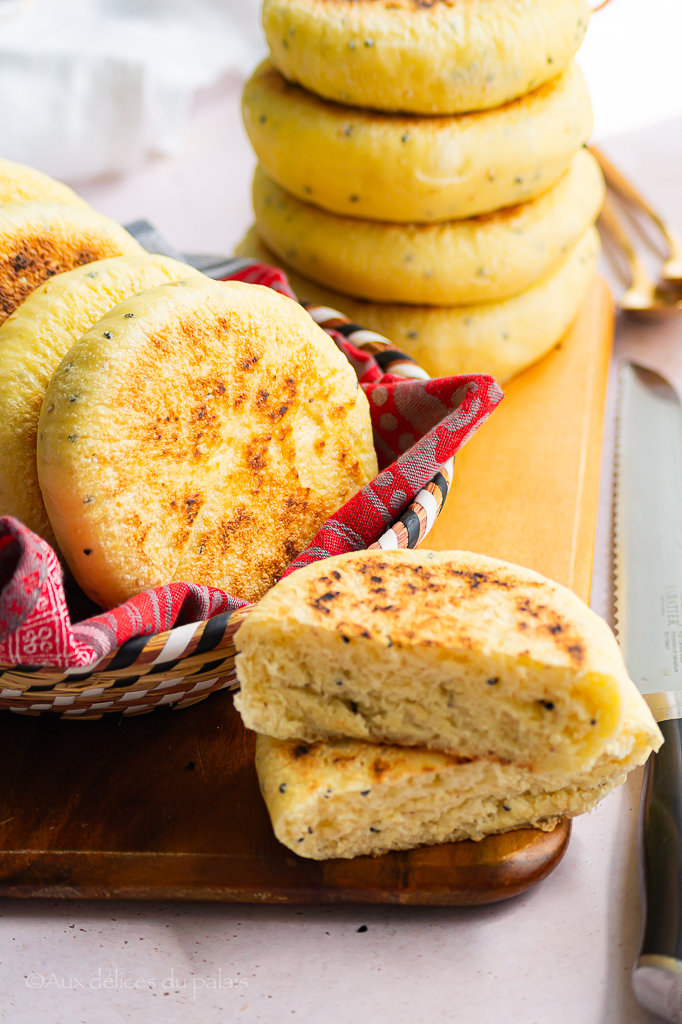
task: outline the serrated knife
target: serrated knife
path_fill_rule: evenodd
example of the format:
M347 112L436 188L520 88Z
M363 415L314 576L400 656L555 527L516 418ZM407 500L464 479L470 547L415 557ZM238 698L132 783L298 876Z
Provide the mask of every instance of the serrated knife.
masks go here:
M682 405L674 388L660 374L628 362L621 365L617 435L615 511L615 550L617 630L629 674L647 701L666 740L659 752L651 755L645 771L639 829L641 883L644 920L641 949L632 974L633 991L642 1004L665 1019L682 1024Z

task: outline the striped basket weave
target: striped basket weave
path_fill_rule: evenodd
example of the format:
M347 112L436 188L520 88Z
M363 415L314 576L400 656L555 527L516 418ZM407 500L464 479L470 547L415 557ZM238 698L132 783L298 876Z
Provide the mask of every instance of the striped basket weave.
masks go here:
M183 708L200 701L216 690L236 688L234 635L253 605L224 613L201 622L186 624L158 634L134 637L85 670L81 668L62 670L52 668L0 665L0 709L31 715L47 712L58 713L64 718L91 720L112 712L134 715L146 713L161 705ZM431 529L443 506L452 479L453 463L452 458L418 494L414 501L372 547L386 549L416 547ZM311 316L320 326L340 332L356 347L374 356L384 373L429 380L428 375L411 359L378 334L363 330L334 309L318 306L307 306Z

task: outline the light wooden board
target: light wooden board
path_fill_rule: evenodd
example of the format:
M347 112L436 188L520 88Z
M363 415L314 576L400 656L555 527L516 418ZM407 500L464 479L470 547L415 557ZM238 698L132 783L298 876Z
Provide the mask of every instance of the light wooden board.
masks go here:
M443 512L426 544L437 550L456 548L494 556L533 568L576 592L584 601L589 601L598 497L606 384L613 332L613 314L610 293L604 281L598 277L570 334L547 357L504 386L506 399L457 457L452 489Z
M528 829L489 838L347 861L314 862L298 857L275 841L254 771L254 737L244 729L225 691L183 711L168 710L122 720L109 715L97 722L64 721L53 715L0 717L0 895L22 897L173 899L303 903L346 902L431 905L461 905L490 902L516 895L546 876L560 860L568 844L570 825L564 822L550 834ZM579 319L558 350L507 386L505 402L457 459L452 492L431 541L438 548L461 547L513 560L540 570L588 599L594 537L606 378L612 331L611 301L603 282L596 282Z

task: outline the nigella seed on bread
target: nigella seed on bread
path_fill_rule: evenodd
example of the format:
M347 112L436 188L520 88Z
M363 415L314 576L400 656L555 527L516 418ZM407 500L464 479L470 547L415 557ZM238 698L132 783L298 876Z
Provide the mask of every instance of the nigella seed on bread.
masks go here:
M95 602L108 608L141 591L176 580L214 585L243 600L257 600L315 535L322 523L377 473L368 402L349 363L328 336L299 304L269 288L236 282L217 282L200 276L150 289L118 304L68 351L47 388L38 429L38 474L48 516L62 552L77 582Z
M300 856L318 859L366 855L464 839L480 840L488 834L529 827L551 830L559 820L589 811L625 779L628 772L645 762L651 750L659 747L662 739L634 685L627 695L623 722L617 737L609 743L591 769L558 778L535 773L527 767L492 757L463 757L421 747L406 747L353 740L308 743L257 736L256 765L261 787L276 837Z
M558 781L591 769L620 736L628 708L633 707L652 747L661 737L647 706L628 677L617 642L607 625L570 591L525 568L469 552L377 551L353 552L316 562L285 578L259 603L237 634L237 673L242 689L234 701L247 727L277 739L312 741L344 738L437 749L463 758L494 758Z
M592 112L587 86L578 65L572 61L563 73L533 92L499 108L467 116L437 117L400 116L327 102L287 80L266 60L247 81L241 101L246 129L260 163L269 177L292 195L336 214L394 223L430 223L475 216L523 202L545 192L565 173L576 150L586 142L592 132Z
M380 110L427 114L451 114L495 108L542 85L560 72L580 46L590 17L589 0L263 0L263 23L272 61L286 78L325 98L353 106Z
M46 513L37 475L36 454L38 422L45 391L60 361L75 342L110 309L125 298L162 283L199 275L193 267L164 256L144 253L96 261L55 276L36 289L0 327L0 450L4 454L0 463L0 516L14 515L57 549L57 543Z
M257 167L253 185L253 203L258 234L275 253L312 281L355 297L374 301L445 306L486 303L518 295L552 272L596 220L604 200L604 179L596 159L583 148L576 153L566 174L551 188L532 200L479 217L436 224L388 224L332 214L288 194Z

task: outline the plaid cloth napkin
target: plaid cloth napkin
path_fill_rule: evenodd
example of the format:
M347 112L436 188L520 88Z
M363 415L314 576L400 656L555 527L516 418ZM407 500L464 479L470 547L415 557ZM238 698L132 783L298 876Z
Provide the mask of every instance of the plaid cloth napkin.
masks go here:
M432 380L410 379L384 372L375 358L349 342L339 330L327 330L353 366L369 402L380 473L323 525L309 546L291 563L285 574L330 555L370 547L399 518L420 491L471 437L504 397L491 376L469 375ZM114 609L73 625L67 606L59 561L50 546L16 519L0 516L0 664L26 667L45 666L64 668L87 667L134 636L147 636L244 606L246 602L211 587L187 583L172 583L141 594ZM230 279L265 285L295 299L283 271L260 264L252 264L231 275Z

